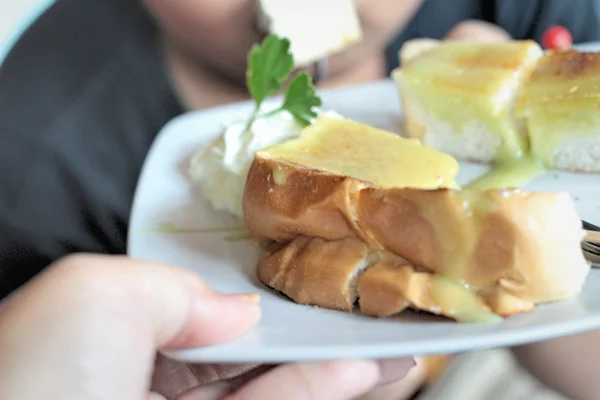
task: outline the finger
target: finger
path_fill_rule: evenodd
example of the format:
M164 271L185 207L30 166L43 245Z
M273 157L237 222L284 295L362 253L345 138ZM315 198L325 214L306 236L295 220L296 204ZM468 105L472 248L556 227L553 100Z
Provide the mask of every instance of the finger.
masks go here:
M224 395L235 391L250 381L277 367L272 365L187 365L159 357L156 364L156 376L153 389L166 395L169 400L175 398L179 400L220 398ZM386 385L405 378L409 370L414 370L415 360L410 358L383 360L378 362L380 373L378 385ZM183 393L187 393L182 397L178 397Z
M255 379L259 376L276 367L271 365L260 365L262 366L257 366L239 376L229 379L219 380L207 385L200 386L186 392L181 396L174 396L168 397L169 399L188 400L221 399L228 394L234 392L248 382Z
M399 372L399 368L393 367L386 361L384 366L380 361L381 374L381 378L378 386L374 389L356 399L357 400L412 399L418 390L424 384L426 376L425 366L419 362L406 373ZM384 371L390 367L392 371ZM397 376L391 376L396 372Z
M136 261L121 257L79 255L70 257L59 262L8 300L0 312L0 381L10 382L10 386L0 386L0 398L31 398L24 396L2 396L2 390L16 390L16 394L27 393L35 398L44 385L25 385L35 376L43 377L43 382L52 382L51 388L68 387L88 393L102 389L102 394L113 399L140 398L147 395L147 387L157 348L166 348L208 345L230 340L243 334L253 327L261 317L256 297L241 295L224 295L211 290L196 274L157 263ZM76 364L86 368L72 368Z
M189 391L184 394L180 396L174 397L171 399L178 400L208 400L223 399L227 394L231 393L230 386L228 382L217 382L212 384Z
M466 21L458 24L449 31L444 39L454 41L466 41L489 42L498 42L507 41L511 39L509 34L503 29L496 25L482 21L471 20L473 21Z
M260 320L259 297L255 294L222 294L208 287L197 274L158 263L134 262L126 258L118 258L119 263L114 262L114 268L127 273L128 283L134 293L138 294L142 306L151 311L150 323L155 336L155 341L158 348L165 349L197 347L217 344L230 341L244 334L252 328Z
M167 400L166 398L156 393L150 393L148 399L149 400Z
M245 364L225 364L219 365L205 364L191 365L175 361L159 355L155 363L155 368L151 386L152 390L163 395L169 400L177 398L187 392L200 386L204 386L221 381L227 381L227 388L229 388L233 378L244 376L250 371L256 369L259 365ZM215 396L214 398L219 398L223 396Z
M39 303L40 296L47 300L39 306L63 319L65 313L53 306L50 300L65 303L62 305L75 313L86 307L98 308L99 303L104 304L112 320L126 319L135 324L140 338L149 336L154 339L153 344L160 349L194 347L217 344L231 340L244 334L256 324L260 318L259 299L257 295L245 294L226 295L215 291L206 285L198 275L189 271L149 261L136 261L125 257L86 255L75 255L67 258L57 263L24 291L20 304Z
M231 400L246 400L278 398L285 394L286 400L347 400L356 398L374 388L381 379L381 371L377 362L369 361L360 361L344 360L322 363L300 364L283 366L275 369L247 384L226 399ZM410 369L407 363L405 373Z

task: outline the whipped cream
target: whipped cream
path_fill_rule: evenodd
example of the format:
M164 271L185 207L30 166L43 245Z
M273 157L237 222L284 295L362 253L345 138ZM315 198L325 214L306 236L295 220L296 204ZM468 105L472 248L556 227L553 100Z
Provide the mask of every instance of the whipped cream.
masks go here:
M257 151L265 148L300 136L303 126L296 122L292 115L286 111L282 111L273 115L257 118L246 133L245 129L249 120L238 121L226 126L223 133L214 141L205 148L199 150L191 159L189 167L189 173L193 183L198 187L202 194L211 204L217 210L227 211L237 217L243 218L242 199L248 171ZM344 118L335 112L318 110L318 114L333 118Z

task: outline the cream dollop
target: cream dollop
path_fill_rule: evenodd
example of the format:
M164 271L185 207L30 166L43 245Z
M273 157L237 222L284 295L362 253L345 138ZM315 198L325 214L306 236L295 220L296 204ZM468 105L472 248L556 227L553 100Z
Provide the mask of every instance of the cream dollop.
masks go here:
M246 133L247 120L239 121L229 124L218 138L205 148L201 149L190 159L189 173L192 181L215 209L228 212L239 218L243 218L242 202L244 189L248 171L257 151L278 143L281 143L299 136L303 128L286 110L272 115L257 118ZM335 112L318 110L318 114L336 118L344 118Z

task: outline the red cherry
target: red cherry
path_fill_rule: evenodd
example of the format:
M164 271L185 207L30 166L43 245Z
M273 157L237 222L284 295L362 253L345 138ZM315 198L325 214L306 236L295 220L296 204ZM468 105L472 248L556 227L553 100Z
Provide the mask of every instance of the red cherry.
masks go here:
M569 49L572 45L572 36L568 30L564 27L556 25L546 30L542 38L542 45L544 49L549 50L564 50Z

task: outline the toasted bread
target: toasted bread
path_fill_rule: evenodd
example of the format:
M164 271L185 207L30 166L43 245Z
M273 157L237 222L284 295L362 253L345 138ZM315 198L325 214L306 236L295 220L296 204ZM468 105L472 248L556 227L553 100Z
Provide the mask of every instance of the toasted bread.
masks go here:
M553 169L583 172L600 172L600 118L598 111L600 104L600 53L582 53L574 51L551 52L540 59L527 84L523 87L517 109L516 115L525 121L530 141L531 154L548 168Z
M525 129L520 121L514 118L514 108L520 87L529 75L537 60L542 54L541 48L534 41L519 41L495 43L439 42L421 40L407 43L400 51L402 66L391 73L399 88L402 102L407 134L430 146L461 159L482 162L490 162L500 159L510 159L519 158L528 151L528 143Z
M460 159L487 163L509 161L528 155L541 162L546 168L582 172L600 172L600 119L596 111L600 103L600 54L571 51L550 52L544 55L538 45L530 41L516 41L497 43L443 42L425 39L406 42L399 54L401 67L392 72L392 77L398 85L404 113L406 133L437 149L448 153Z
M531 310L535 304L569 298L579 293L589 269L580 248L583 231L572 201L567 193L530 193L520 190L459 190L452 181L457 169L439 181L437 174L452 164L445 155L425 147L410 150L429 154L427 160L417 153L413 158L420 167L429 166L421 175L421 187L409 178L414 175L409 168L396 164L396 176L406 175L406 181L390 179L393 174L377 174L383 165L395 166L395 151L386 152L390 138L401 146L413 146L414 142L352 121L321 118L297 139L259 151L249 171L243 202L245 221L252 236L268 249L258 268L258 275L265 284L287 295L296 302L350 311L357 299L363 313L380 317L392 315L411 307L465 321L493 320L497 315L508 315ZM362 166L361 176L357 177L356 165ZM447 184L430 187L435 180ZM314 149L317 142L325 148ZM340 145L331 149L333 141Z

